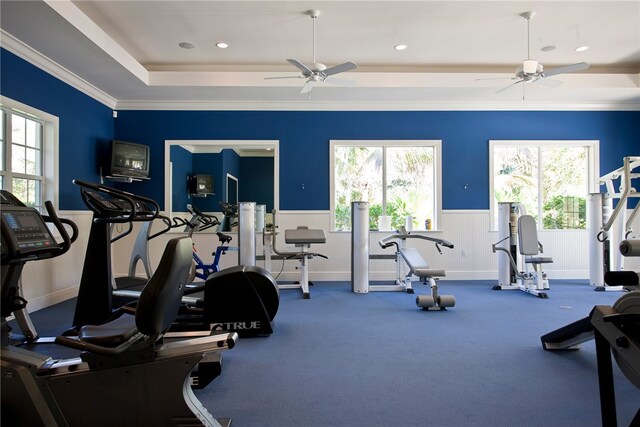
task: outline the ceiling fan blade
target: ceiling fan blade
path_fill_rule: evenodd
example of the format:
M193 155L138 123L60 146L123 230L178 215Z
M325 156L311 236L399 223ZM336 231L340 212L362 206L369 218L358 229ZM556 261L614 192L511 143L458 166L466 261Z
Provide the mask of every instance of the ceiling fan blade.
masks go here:
M357 82L353 80L337 78L331 77L325 78L325 82L339 86L348 87L355 87L357 84Z
M310 80L308 80L303 87L300 93L302 94L309 93L310 93L313 88L313 82Z
M293 79L291 78L299 79L306 78L303 76L283 76L277 77L278 76L274 77L266 77L263 79Z
M304 73L308 75L314 74L312 73L314 72L300 62L294 59L287 59L287 63L288 62L297 68Z
M493 80L505 80L509 79L510 80L514 80L518 78L516 77L495 77L493 78L479 78L475 79L476 81Z
M551 88L555 88L560 86L564 83L562 81L554 79L538 79L537 82L541 85Z
M589 68L590 64L584 62L574 64L543 71L541 74L542 77L547 77L559 74L568 73L585 70Z
M348 71L353 70L357 68L356 64L352 62L345 62L345 63L331 67L326 69L322 72L325 76L329 76Z
M499 93L511 87L512 86L516 85L516 84L524 82L524 80L519 80L515 82L510 84L507 86L501 89L494 93Z

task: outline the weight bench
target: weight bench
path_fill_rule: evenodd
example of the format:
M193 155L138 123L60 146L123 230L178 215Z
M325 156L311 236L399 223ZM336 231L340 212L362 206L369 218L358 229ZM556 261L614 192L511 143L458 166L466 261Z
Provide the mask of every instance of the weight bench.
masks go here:
M455 306L455 298L451 295L439 295L437 282L435 278L445 277L446 273L441 269L431 269L426 261L422 257L418 250L414 248L406 248L406 239L418 239L427 240L435 243L437 250L441 253L440 246L453 247L448 241L418 234L407 233L403 228L399 233L388 236L379 241L379 245L383 248L387 248L391 246L396 246L396 280L394 285L369 285L369 291L405 291L409 293L414 293L412 286L412 280L418 279L425 284L429 283L431 290L431 295L419 295L416 299L417 306L430 311L441 310Z
M301 249L299 251L291 252L277 250L274 241L273 249L274 253L284 257L284 259L296 259L300 261L300 271L301 277L299 282L294 284L279 284L278 289L301 289L303 293L303 299L310 299L308 272L308 260L316 256L327 259L327 256L321 254L308 251L312 244L322 244L326 243L326 237L323 229L310 229L305 226L299 226L295 229L289 229L285 230L285 243L292 244Z
M415 275L419 280L425 284L429 283L431 288L431 295L419 295L416 299L416 305L427 310L441 310L455 306L455 297L452 295L438 295L438 287L435 278L444 277L447 275L443 269L430 269L427 262L423 259L417 249L413 248L406 248L399 251L400 255L410 270L410 275ZM411 285L410 276L404 279L407 289L412 289Z

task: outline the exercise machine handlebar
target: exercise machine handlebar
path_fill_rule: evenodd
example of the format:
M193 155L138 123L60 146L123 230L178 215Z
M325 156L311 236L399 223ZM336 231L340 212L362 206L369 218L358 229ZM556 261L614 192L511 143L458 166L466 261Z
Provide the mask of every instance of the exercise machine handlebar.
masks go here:
M599 185L606 185L607 189L607 193L611 196L619 196L619 200L614 210L606 223L602 228L605 232L610 230L614 223L618 215L627 205L627 199L630 197L640 197L640 193L632 185L632 180L640 177L640 173L631 172L640 166L640 157L629 156L623 158L623 166L620 168L600 178ZM638 204L633 210L625 225L625 230L630 231L631 225L635 217L638 213ZM622 193L616 193L612 181L617 178L621 178L620 189ZM627 232L626 237L629 237Z
M60 235L62 239L61 243L54 242L54 245L45 245L38 247L30 247L26 250L20 248L17 242L9 238L3 239L3 247L1 260L3 264L28 261L40 259L57 257L62 255L68 251L79 235L79 231L77 225L69 219L59 218L53 206L52 202L46 200L45 205L48 215L39 215L45 223L53 223ZM1 191L5 199L11 197L9 206L31 210L35 210L27 207L11 194L5 191ZM64 226L68 225L72 231L71 237ZM3 209L11 211L8 206L3 206Z
M75 242L79 234L79 230L75 222L68 219L59 218L55 210L51 201L46 201L45 205L48 215L43 215L42 217L44 221L53 223L60 234L63 241L60 245L60 251L57 256L64 254L71 248L71 244ZM65 227L65 224L69 226L72 230L72 234L70 237Z
M455 248L453 244L443 239L433 237L419 234L412 234L401 229L396 233L385 237L381 239L378 243L383 249L395 244L397 249L398 246L396 242L393 242L393 240L398 240L417 239L426 240L434 243L439 253L442 254L441 245L451 249Z
M159 216L160 208L155 200L121 190L99 184L91 183L74 179L73 183L81 187L81 196L87 207L95 213L93 222L116 223L123 223L137 221L149 221ZM102 196L101 193L109 196L107 197Z
M219 220L216 216L212 215L206 214L194 205L188 204L187 209L193 216L190 222L187 223L187 225L193 228L198 227L198 231L202 231L212 227L220 224Z
M185 226L187 222L183 218L175 217L172 219L166 216L162 215L158 215L157 218L161 220L164 223L165 227L155 233L149 235L147 240L151 240L165 233L174 228Z

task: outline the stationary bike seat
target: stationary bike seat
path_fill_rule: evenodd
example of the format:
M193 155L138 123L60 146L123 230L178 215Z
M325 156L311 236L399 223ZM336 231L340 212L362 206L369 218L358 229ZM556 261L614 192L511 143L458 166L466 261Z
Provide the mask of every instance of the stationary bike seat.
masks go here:
M229 243L232 239L232 236L226 235L220 232L218 232L216 233L219 239L219 241L223 244Z

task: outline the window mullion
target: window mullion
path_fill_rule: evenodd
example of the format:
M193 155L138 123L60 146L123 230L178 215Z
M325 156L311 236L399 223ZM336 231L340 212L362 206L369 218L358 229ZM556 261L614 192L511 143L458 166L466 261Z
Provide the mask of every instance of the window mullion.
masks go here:
M542 163L543 165L542 158L542 147L540 144L537 149L538 151L538 212L538 219L537 221L538 229L544 229L543 222L543 174Z
M12 137L11 133L12 125L12 114L4 113L6 118L4 131L5 133L4 137L5 153L5 166L5 190L13 193L13 183L12 160Z
M386 162L387 148L384 144L382 147L382 211L384 215L387 215L387 175Z

